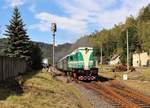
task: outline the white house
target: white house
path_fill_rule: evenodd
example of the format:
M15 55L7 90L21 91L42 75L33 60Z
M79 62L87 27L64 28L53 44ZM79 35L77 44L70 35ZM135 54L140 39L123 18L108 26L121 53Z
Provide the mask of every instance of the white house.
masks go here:
M150 57L147 52L143 52L145 53L137 53L133 54L133 66L135 67L139 67L140 65L140 60L141 62L141 66L148 66L150 59Z
M114 55L111 59L109 63L109 65L116 65L121 63L120 56L118 55Z

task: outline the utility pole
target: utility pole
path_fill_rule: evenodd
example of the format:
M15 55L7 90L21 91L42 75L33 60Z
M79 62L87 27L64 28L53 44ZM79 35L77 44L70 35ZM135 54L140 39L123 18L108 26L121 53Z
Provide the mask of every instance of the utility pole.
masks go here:
M55 33L57 29L56 24L57 23L53 23L51 24L51 28L53 39L53 67L55 67Z
M102 53L102 45L101 43L101 47L100 52L101 54L100 61L101 66L103 62Z
M150 66L150 48L149 50L149 68Z
M102 45L101 43L100 52L100 56L101 54L100 61L101 71L103 71L102 64L103 64L102 51Z
M129 48L128 35L128 28L126 32L127 45L127 72L129 72Z
M129 48L128 35L128 28L126 32L126 36L127 48L127 73L123 74L123 80L127 80L128 79L128 75L127 74L129 71Z

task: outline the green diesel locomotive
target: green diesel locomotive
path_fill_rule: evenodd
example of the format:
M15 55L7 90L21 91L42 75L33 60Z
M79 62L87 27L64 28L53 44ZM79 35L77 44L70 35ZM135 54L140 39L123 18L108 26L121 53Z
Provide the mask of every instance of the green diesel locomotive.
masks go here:
M93 48L89 47L79 47L79 48L75 50L71 53L64 57L58 61L56 67L60 70L64 71L65 72L70 74L68 75L70 75L74 78L80 80L96 80L98 77L98 68L95 67L95 63L93 51Z

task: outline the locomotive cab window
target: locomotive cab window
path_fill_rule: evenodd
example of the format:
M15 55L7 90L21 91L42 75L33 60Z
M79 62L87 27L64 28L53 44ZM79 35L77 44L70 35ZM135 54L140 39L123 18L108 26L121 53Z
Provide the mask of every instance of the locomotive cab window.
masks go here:
M76 53L75 56L75 60L78 61L78 53Z
M73 56L70 56L70 61L73 61Z

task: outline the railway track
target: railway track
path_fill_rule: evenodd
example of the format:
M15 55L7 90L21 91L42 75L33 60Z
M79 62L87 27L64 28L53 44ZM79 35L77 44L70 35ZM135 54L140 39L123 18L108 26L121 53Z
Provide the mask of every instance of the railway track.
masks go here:
M130 88L126 86L121 84L120 82L112 81L110 85L113 89L115 91L119 94L123 96L132 102L137 104L138 105L143 108L150 108L150 97L146 96L145 96L141 93Z
M109 103L111 104L116 108L150 108L150 97L146 96L139 92L132 89L127 86L116 80L110 81L107 82L107 84L105 83L100 82L100 81L92 83L88 83L82 82L76 80L75 82L85 87L86 88L90 89L92 90ZM57 73L56 71L55 73Z
M89 89L92 89L94 91L100 96L104 97L105 100L111 104L116 108L150 108L150 97L146 96L145 96L142 94L134 90L133 90L117 81L111 81L109 82L107 83L109 84L104 84L101 82L90 83L86 83L80 82L80 84Z

